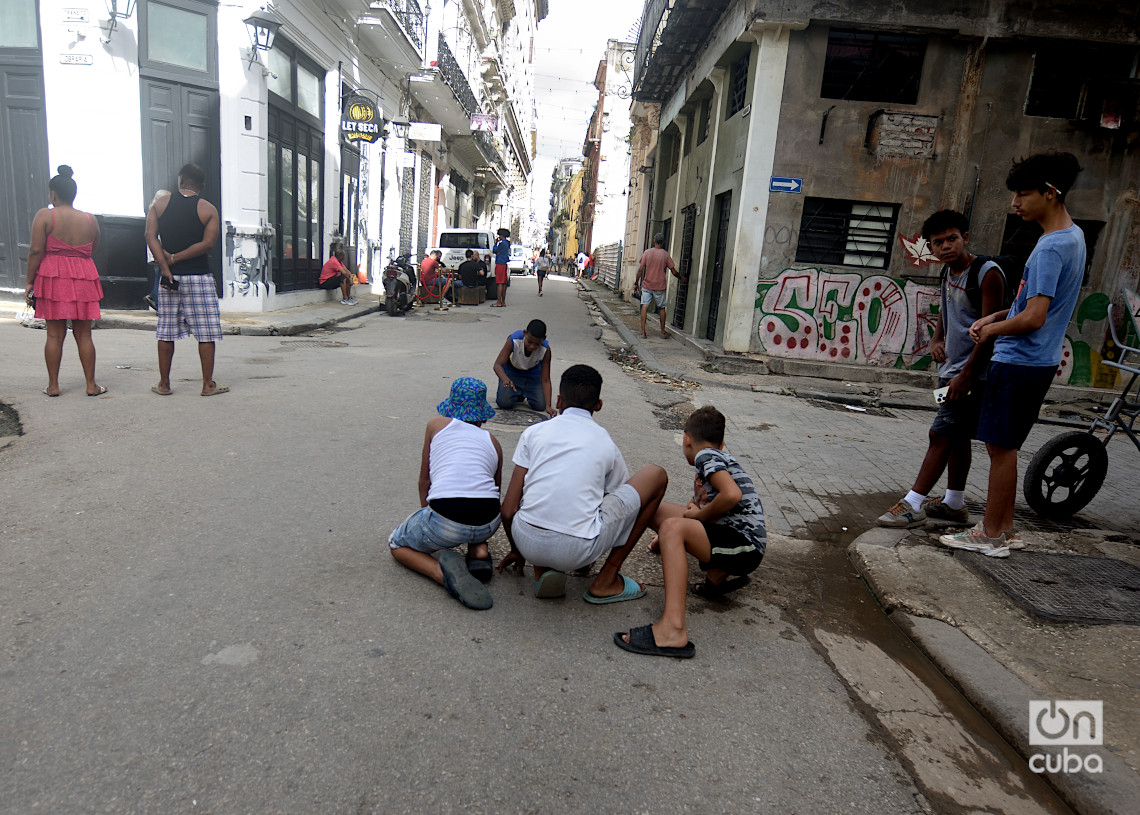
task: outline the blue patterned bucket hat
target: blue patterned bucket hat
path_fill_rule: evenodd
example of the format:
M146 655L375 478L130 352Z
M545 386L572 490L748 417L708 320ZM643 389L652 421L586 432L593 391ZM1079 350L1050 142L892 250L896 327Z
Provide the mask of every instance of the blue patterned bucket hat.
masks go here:
M452 382L450 397L437 406L438 413L444 417L457 419L467 422L487 421L495 415L495 410L488 401L486 385L480 380L469 377L461 377Z

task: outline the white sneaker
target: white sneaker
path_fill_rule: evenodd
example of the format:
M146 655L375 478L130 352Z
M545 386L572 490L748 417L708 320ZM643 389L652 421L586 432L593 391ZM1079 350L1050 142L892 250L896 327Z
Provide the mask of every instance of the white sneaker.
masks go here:
M344 299L342 299L339 301L341 305L349 305L349 304L348 300Z
M441 305L445 307L448 307L452 305L451 301L445 298L441 300Z
M996 538L986 537L980 523L975 528L966 531L940 536L939 541L943 544L951 548L981 553L990 557L1005 558L1009 557L1011 547L1008 542L1004 533L999 534Z
M358 303L357 299L353 297L350 297L346 302L347 305L357 305Z

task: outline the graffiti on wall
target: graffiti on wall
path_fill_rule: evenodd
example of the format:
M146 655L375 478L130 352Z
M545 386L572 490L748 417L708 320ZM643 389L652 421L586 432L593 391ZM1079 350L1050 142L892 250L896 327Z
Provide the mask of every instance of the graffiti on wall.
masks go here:
M761 350L778 356L839 362L857 362L895 367L924 367L929 361L928 347L934 330L939 302L939 287L909 282L900 282L881 274L866 275L815 268L788 268L774 279L758 281L756 306L760 313L757 328Z
M268 288L271 277L270 246L273 230L268 227L237 227L226 221L226 253L223 275L225 297L235 298L258 297L269 292Z

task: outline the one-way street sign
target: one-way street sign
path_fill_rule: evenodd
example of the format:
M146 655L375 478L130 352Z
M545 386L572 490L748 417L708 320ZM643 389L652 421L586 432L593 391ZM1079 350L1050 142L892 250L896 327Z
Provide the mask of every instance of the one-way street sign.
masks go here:
M770 191L777 192L794 193L798 194L801 193L803 178L780 177L772 176L770 183Z

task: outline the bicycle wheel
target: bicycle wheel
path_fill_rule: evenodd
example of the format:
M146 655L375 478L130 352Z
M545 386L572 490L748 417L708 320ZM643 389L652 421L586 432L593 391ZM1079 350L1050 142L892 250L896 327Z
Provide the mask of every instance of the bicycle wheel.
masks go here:
M1055 437L1044 444L1033 457L1026 471L1023 483L1023 494L1030 507L1043 517L1053 519L1067 518L1087 505L1098 492L1107 474L1108 457L1104 444L1089 432L1073 431Z

